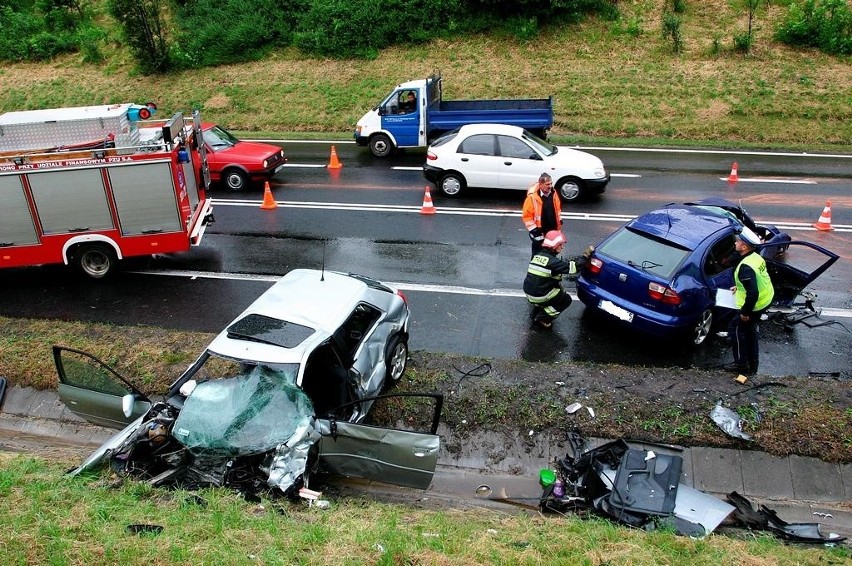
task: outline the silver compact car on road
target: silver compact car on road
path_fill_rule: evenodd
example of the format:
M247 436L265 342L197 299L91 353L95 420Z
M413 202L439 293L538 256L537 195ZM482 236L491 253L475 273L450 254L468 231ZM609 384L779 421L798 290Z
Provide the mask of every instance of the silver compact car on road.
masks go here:
M396 396L379 394L403 375L408 357L409 309L403 294L378 281L359 275L299 269L285 275L212 340L203 353L171 386L162 400L153 401L116 372L86 352L55 346L54 355L60 382L59 397L73 412L96 424L126 428L102 445L73 474L110 460L119 472L146 478L154 485L177 485L190 488L211 485L253 490L262 485L291 493L304 485L308 473L318 470L425 489L431 481L437 460L440 439L435 434L442 404L440 394L407 394L427 401L431 431L424 432L380 428L362 423L373 405Z

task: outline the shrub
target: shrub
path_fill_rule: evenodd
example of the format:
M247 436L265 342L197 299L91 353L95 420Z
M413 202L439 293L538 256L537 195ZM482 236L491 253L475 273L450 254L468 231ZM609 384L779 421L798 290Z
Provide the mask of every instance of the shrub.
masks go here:
M4 2L0 10L0 59L17 61L26 60L41 60L48 59L60 53L76 50L78 45L76 27L88 19L88 15L84 9L74 2L65 2L61 0L21 0L17 2Z
M431 2L421 2L417 0L326 0L313 3L300 22L294 37L296 46L310 53L326 56L371 58L376 56L378 49L397 43L421 42L434 36L436 31L444 29L446 22L457 19L462 12L461 0L435 0Z
M215 65L257 59L269 47L291 44L296 23L307 10L307 2L303 0L194 0L185 2L177 8L179 30L173 51L179 64L185 67Z
M776 29L775 36L777 40L792 45L815 47L825 52L840 55L852 55L852 10L846 0L806 0L791 4L785 17Z
M683 42L680 29L681 25L681 17L671 12L664 12L661 24L662 28L662 34L663 38L671 41L673 53L681 53L683 49Z
M169 46L165 29L165 20L158 0L109 0L108 5L110 13L119 22L126 40L139 69L146 74L167 71L171 66L171 60L169 54Z

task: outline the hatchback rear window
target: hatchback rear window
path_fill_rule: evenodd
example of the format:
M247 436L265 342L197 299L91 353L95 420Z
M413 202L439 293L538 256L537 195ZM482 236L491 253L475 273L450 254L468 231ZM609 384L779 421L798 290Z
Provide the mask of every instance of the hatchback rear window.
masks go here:
M664 279L670 279L686 257L690 254L690 250L666 241L653 238L647 235L624 227L598 248L597 252Z

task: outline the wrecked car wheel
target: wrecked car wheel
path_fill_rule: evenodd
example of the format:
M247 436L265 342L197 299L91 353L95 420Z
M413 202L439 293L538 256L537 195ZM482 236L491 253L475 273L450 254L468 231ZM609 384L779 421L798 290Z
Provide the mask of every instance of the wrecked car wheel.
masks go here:
M701 345L706 340L710 333L713 321L712 312L707 308L700 316L694 327L693 332L692 341L694 345Z
M408 350L407 341L404 337L398 336L391 340L390 344L387 350L386 363L387 368L385 385L388 387L398 382L404 373L407 365L408 355Z

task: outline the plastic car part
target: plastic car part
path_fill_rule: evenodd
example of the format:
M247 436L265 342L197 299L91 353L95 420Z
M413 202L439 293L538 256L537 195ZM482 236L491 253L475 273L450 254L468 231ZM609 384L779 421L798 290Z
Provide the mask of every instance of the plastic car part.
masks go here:
M711 411L710 415L712 420L727 434L733 437L749 441L753 439L741 430L742 422L738 414L730 409L723 407L720 400Z

